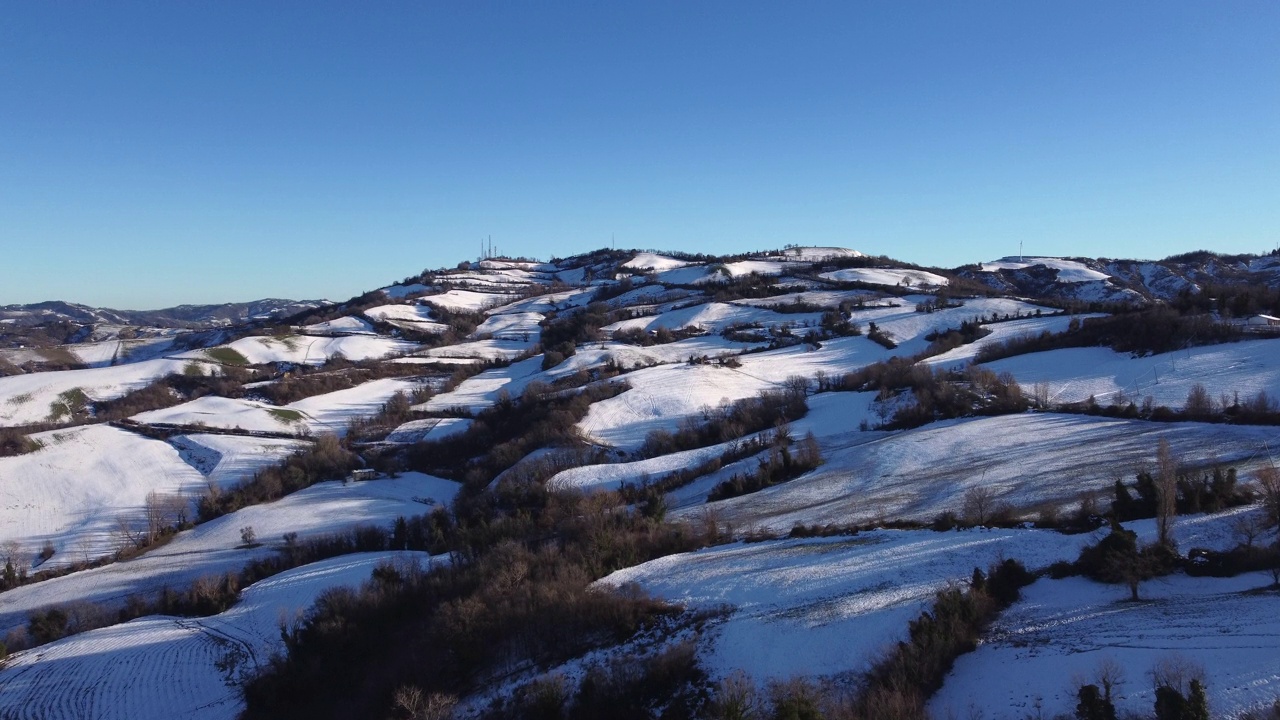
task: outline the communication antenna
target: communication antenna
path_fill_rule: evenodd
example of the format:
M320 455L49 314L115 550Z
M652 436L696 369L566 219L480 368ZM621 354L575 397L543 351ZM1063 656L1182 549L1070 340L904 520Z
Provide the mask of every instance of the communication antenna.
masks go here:
M1019 263L1023 262L1023 242L1024 241L1020 240L1019 245Z

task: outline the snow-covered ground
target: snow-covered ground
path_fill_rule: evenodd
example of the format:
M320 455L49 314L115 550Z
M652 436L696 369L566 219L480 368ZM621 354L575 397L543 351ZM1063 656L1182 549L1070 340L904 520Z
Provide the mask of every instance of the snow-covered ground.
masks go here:
M232 349L247 360L249 364L288 363L319 365L336 356L340 355L350 360L378 359L390 356L407 354L417 349L417 345L396 339L379 336L363 336L321 337L290 335L285 337L258 336L247 337L219 347ZM174 357L213 360L218 360L216 348L209 350L196 350L180 354Z
M425 403L414 408L430 412L441 412L456 407L462 407L474 413L490 407L496 402L500 393L505 392L512 398L518 397L541 369L542 356L538 356L514 363L506 367L487 370L466 380L453 390L433 397Z
M473 290L454 289L438 294L421 297L420 302L452 310L469 311L482 311L512 302L517 297L513 294L497 292L480 292Z
M355 387L310 397L282 406L244 399L232 399L209 395L172 407L138 414L130 419L143 424L160 424L184 426L204 426L260 432L321 434L326 433L344 434L347 426L353 419L374 415L396 392L412 393L419 385L416 381L396 378L387 378L368 382Z
M430 307L422 305L410 305L399 304L379 306L365 310L364 315L371 319L388 323L394 326L421 332L437 333L444 332L448 326L442 323L436 322L432 317Z
M965 491L976 486L990 488L998 501L1024 511L1042 505L1073 507L1081 492L1107 490L1118 477L1131 483L1137 469L1154 466L1156 447L1161 437L1168 440L1175 455L1189 465L1220 463L1238 467L1241 474L1267 460L1266 444L1275 442L1273 428L1192 423L1158 423L1074 415L1028 413L996 417L944 421L900 433L862 433L854 429L817 437L826 464L794 480L758 492L712 504L721 517L741 528L760 527L785 532L796 524L861 523L893 518L928 520L944 511L960 512ZM693 507L675 511L676 516L688 516L702 511ZM839 421L832 415L828 428Z
M664 327L671 330L694 328L712 334L716 334L733 325L751 325L758 324L765 327L784 327L797 328L818 326L821 320L821 313L803 313L795 314L779 313L766 308L732 303L712 302L669 311L661 314L630 319L608 325L603 330L610 333L620 330L634 330L653 331Z
M1265 391L1272 399L1280 397L1280 341L1267 339L1200 347L1138 358L1103 348L1071 348L1017 356L989 363L985 366L996 372L1010 372L1027 391L1037 383L1047 383L1051 402L1081 402L1093 395L1102 405L1110 404L1122 393L1126 399L1141 405L1145 397L1151 396L1155 404L1181 409L1195 383L1203 385L1216 404L1224 394L1230 403L1238 393L1241 403L1251 399L1260 391Z
M989 335L936 356L923 360L927 365L951 368L960 367L975 360L979 352L986 346L1030 335L1037 336L1043 332L1058 333L1066 331L1073 317L1064 315L1036 317L986 324L984 327L991 331ZM1097 313L1075 316L1082 319L1103 316Z
M204 475L208 484L221 490L231 488L253 475L256 471L278 463L288 456L308 446L306 441L281 439L208 434L192 434L170 437L168 442L178 451L180 458Z
M218 371L215 365L188 359L157 359L142 362L88 369L46 372L0 377L0 426L22 425L43 422L51 419L53 410L51 406L65 402L59 395L79 390L92 400L107 400L117 398L171 374L180 374L189 370L207 374Z
M1020 259L1006 258L999 261L983 263L980 268L983 272L992 272L1000 270L1019 270L1041 265L1058 271L1058 281L1067 283L1090 282L1108 280L1110 276L1098 271L1090 269L1081 262L1049 257L1028 257Z
M740 668L758 681L787 679L796 676L841 676L865 671L887 645L906 636L907 626L946 584L967 580L975 567L985 568L1001 558L1017 558L1033 569L1061 559L1074 559L1086 537L1031 530L975 530L962 532L878 531L847 537L739 543L665 557L611 574L598 584L617 588L633 582L656 596L701 609L727 606L728 614L702 634L698 658L713 677L722 677Z
M439 440L466 431L471 425L473 420L469 418L448 418L429 418L407 422L397 427L385 440L391 443L409 443Z
M117 530L121 519L133 527L143 523L143 510L147 494L180 495L191 501L206 489L206 477L182 459L178 451L167 443L101 424L35 434L34 438L44 445L40 450L22 456L0 458L0 543L15 542L21 546L20 559L31 564L47 540L56 552L43 567L51 568L93 559L113 553L125 540Z
M624 376L632 388L616 397L595 403L578 426L590 437L601 443L626 450L633 450L642 445L647 433L655 429L674 430L684 418L700 416L704 409L756 395L762 391L781 389L789 377L798 375L812 380L819 371L833 376L889 356L888 351L864 337L850 337L825 342L819 350L803 345L742 356L740 368L705 365L666 365L635 371Z
M349 555L304 566L258 582L243 591L240 602L222 614L204 618L148 617L66 638L51 644L15 654L0 671L0 715L13 719L68 720L81 718L136 720L181 718L207 720L232 720L244 709L237 683L266 667L271 656L284 650L278 624L307 610L321 593L334 587L359 586L381 563L428 568L432 559L424 553L392 552Z
M251 560L271 556L282 543L283 534L296 531L301 539L347 530L358 525L389 527L396 518L420 515L451 503L459 488L457 483L417 473L403 473L399 478L347 483L334 481L317 484L273 503L251 506L179 533L168 543L133 559L32 584L0 593L0 636L26 623L29 611L48 606L85 601L99 603L109 609L123 605L129 594L153 595L165 587L182 589L201 578L239 571ZM243 547L240 531L252 526L261 545L252 549Z
M858 282L878 285L920 287L943 287L949 284L947 278L926 271L895 268L851 268L824 273L819 277L840 282Z
M308 334L317 335L351 335L356 334L377 335L372 326L367 320L353 316L345 316L334 320L303 326L299 329Z
M670 270L687 266L690 262L653 253L642 252L620 266L624 268L641 269L648 269L658 271Z
M1127 587L1095 583L1086 579L1041 580L1024 590L1023 598L1001 616L975 652L961 656L929 708L935 717L966 716L970 704L983 709L990 720L1025 719L1039 701L1047 717L1074 711L1075 677L1091 683L1104 660L1123 667L1124 681L1116 691L1117 711L1151 715L1155 697L1148 673L1157 662L1180 657L1202 668L1212 717L1236 717L1245 710L1268 710L1280 695L1280 618L1275 591L1253 592L1271 584L1270 574L1252 573L1233 578L1197 578L1175 575L1142 583L1140 603L1129 602Z

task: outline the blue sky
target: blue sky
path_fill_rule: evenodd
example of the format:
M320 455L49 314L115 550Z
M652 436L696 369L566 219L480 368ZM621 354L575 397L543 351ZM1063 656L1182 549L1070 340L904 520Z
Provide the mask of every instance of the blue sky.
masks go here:
M473 258L486 235L505 253L547 258L608 246L734 252L801 244L838 245L944 268L1016 253L1020 241L1028 254L1156 258L1200 248L1226 252L1266 252L1280 241L1280 2L816 2L655 2L298 2L5 3L0 6L0 304L60 299L128 309L273 297L344 299L411 274Z

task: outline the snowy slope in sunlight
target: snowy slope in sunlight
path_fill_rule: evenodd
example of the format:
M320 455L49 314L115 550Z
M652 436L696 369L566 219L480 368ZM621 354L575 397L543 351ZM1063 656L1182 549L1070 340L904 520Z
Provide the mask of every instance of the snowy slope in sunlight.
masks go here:
M28 585L0 593L0 636L26 623L29 611L51 605L88 600L112 608L121 606L130 594L155 594L165 587L181 589L201 578L241 570L248 562L275 554L285 532L297 532L302 539L347 530L366 523L386 528L398 517L419 516L454 500L459 484L419 473L404 473L398 478L349 483L323 482L272 503L251 506L178 534L168 543L134 559ZM244 548L239 529L252 526L262 546Z

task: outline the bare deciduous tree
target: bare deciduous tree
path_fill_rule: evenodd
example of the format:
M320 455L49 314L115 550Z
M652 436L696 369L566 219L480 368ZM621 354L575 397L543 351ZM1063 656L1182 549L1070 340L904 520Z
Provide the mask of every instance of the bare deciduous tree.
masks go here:
M995 507L995 494L992 489L984 485L977 485L966 490L963 498L961 514L966 522L975 525L983 525L989 520Z

